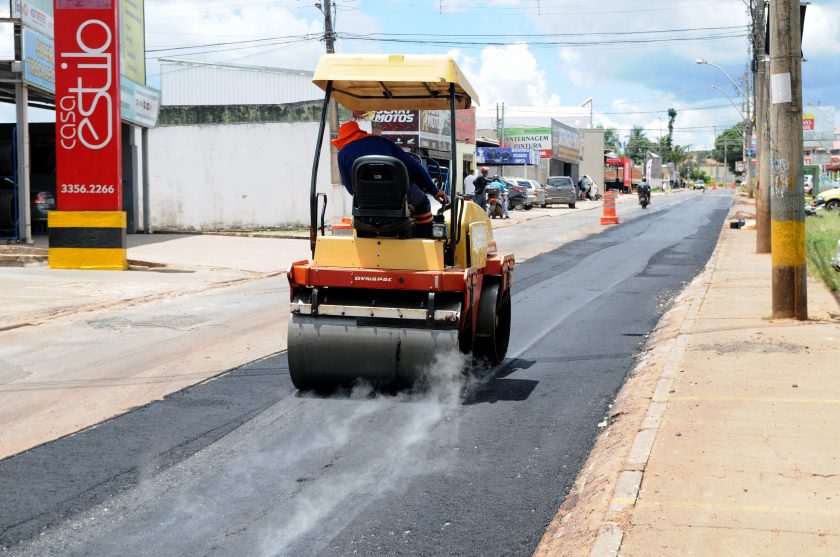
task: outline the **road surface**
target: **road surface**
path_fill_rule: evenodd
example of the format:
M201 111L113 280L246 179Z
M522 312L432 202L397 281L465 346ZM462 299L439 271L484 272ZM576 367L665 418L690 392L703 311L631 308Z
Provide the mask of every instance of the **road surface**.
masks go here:
M290 386L284 353L265 358L85 431L0 462L0 546L22 555L425 555L527 555L532 552L584 462L609 405L630 370L641 347L671 298L702 269L713 248L732 195L684 194L672 197L626 223L535 257L516 267L513 295L514 323L507 361L471 384L463 400L453 376L460 365L450 354L440 359L437 384L427 394L374 394L363 387L328 398L300 395ZM533 242L549 241L561 234L549 224L565 219L541 219L497 235L500 245L530 237Z

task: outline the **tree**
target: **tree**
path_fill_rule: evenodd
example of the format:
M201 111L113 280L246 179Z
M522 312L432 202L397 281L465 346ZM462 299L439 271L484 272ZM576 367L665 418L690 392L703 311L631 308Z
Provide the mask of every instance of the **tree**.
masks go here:
M668 118L669 116L668 126L667 145L669 152L673 146L673 139L674 123L677 115L677 111L673 108L668 108Z
M604 131L604 148L608 150L614 151L617 153L621 153L621 141L615 129L613 128L606 128Z
M638 165L644 164L648 152L652 150L654 145L646 136L644 130L641 126L634 126L628 139L625 151L625 155L631 158Z
M743 132L744 124L740 123L724 131L715 138L715 146L710 156L719 162L725 162L731 172L735 172L735 163L743 160L743 143L744 145Z

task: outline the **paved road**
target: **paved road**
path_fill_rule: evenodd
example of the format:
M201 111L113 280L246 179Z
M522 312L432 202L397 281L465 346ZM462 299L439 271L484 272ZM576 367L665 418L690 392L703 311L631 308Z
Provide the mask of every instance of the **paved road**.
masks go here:
M458 365L443 360L439 385L424 395L375 395L362 389L332 398L301 396L290 386L284 354L269 357L88 430L0 462L0 543L14 554L106 555L124 553L147 555L527 555L532 551L584 461L609 404L635 362L633 358L670 298L703 267L712 249L732 196L685 194L626 224L536 257L516 268L514 295L514 327L508 361L472 386L464 401L446 372Z

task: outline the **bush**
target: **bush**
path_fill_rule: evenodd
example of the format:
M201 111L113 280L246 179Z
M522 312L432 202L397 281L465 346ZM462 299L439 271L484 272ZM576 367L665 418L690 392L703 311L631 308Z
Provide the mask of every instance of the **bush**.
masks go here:
M840 238L840 216L833 213L822 212L822 218L808 218L806 222L806 233L807 263L810 274L822 281L834 292L840 292L840 273L833 269L830 264L831 259L837 256L837 243Z

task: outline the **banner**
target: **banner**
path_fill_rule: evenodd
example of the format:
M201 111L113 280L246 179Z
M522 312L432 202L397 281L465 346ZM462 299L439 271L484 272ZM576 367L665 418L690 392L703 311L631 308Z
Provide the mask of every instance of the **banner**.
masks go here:
M505 147L529 149L535 149L541 151L541 158L551 158L552 154L552 129L548 127L537 127L533 128L505 128Z
M451 143L451 132L449 111L445 110L424 110L420 112L420 146L429 149L445 151L449 151Z
M803 114L803 131L814 131L815 127L815 119L814 114Z
M490 147L480 147L476 149L476 163L481 164L504 165L534 165L539 164L540 152L534 149L502 148Z
M625 187L630 187L632 183L632 170L633 168L631 159L627 158L624 158L624 183Z
M137 124L144 127L155 127L159 113L160 101L160 92L156 90L143 86L123 76L121 80L121 116L123 120Z
M572 163L579 163L581 158L581 134L577 129L552 119L552 157L561 160Z
M57 205L60 211L122 211L121 112L119 71L120 47L117 0L55 0L56 126Z

